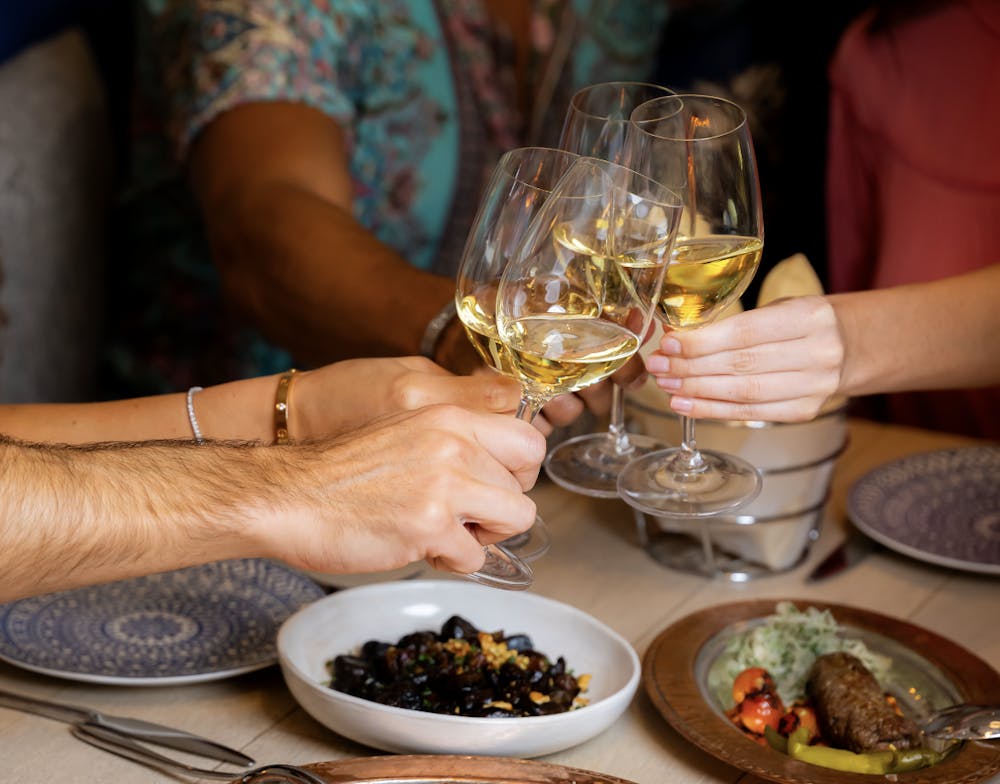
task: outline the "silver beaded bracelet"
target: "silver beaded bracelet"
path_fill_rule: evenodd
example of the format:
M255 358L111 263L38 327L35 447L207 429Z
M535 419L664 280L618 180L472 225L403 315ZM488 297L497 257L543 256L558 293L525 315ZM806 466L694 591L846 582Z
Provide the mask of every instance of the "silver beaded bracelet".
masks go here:
M204 387L198 386L193 386L188 390L186 399L187 411L190 424L194 437L195 442L198 444L204 443L204 439L200 430L193 404L193 398L196 393L202 391Z
M441 335L452 319L456 317L457 311L454 299L448 301L445 305L431 320L426 327L420 345L420 354L433 360L435 356L435 350Z

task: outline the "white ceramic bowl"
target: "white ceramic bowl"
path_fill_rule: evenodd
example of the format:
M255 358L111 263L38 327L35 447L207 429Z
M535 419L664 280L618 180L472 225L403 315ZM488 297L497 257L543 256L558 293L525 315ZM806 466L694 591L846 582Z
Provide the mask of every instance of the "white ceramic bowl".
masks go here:
M637 690L641 667L635 650L623 637L585 612L563 603L530 593L505 592L459 580L410 580L350 588L316 601L291 616L280 629L277 642L280 665L290 692L308 713L335 732L363 744L390 752L508 756L526 758L549 754L582 743L606 729L623 713ZM561 655L575 675L591 674L586 706L561 714L515 718L486 718L444 715L382 705L330 689L326 662L338 655L356 652L368 639L395 642L405 634L421 630L439 631L443 622L456 613L482 630L529 634L536 649L554 661Z

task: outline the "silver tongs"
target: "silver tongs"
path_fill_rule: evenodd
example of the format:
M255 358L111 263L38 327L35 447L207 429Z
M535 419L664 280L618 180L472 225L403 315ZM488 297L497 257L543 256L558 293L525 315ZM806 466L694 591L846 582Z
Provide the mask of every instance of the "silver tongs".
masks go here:
M69 723L77 727L83 726L105 728L116 736L140 741L246 767L254 765L255 760L239 751L216 742L181 730L138 719L104 714L92 709L46 701L0 690L0 707L11 708Z
M151 768L195 777L231 781L235 784L327 784L326 780L301 767L288 764L271 764L235 773L198 767L160 755L132 739L108 728L84 721L71 727L73 735L86 743Z

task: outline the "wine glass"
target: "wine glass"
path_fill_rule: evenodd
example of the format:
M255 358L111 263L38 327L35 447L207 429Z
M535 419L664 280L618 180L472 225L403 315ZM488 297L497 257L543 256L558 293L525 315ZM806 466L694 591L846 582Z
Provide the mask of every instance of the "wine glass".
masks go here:
M553 448L547 456L544 465L547 474L554 482L571 491L595 497L609 498L618 497L617 481L618 475L627 462L639 456L667 446L652 437L628 433L625 424L625 395L621 386L612 383L612 398L608 429L604 432L582 435L564 441ZM646 101L673 95L673 90L655 84L619 81L595 84L579 90L572 98L564 122L558 147L583 155L627 165L626 136L632 111ZM679 110L680 104L666 102L660 106L667 112Z
M498 282L509 260L525 235L529 225L553 187L578 156L559 149L539 147L524 147L511 150L502 156L493 171L467 238L456 277L456 309L467 335L486 365L503 375L514 376L506 350L498 338L494 312ZM550 537L541 517L537 517L530 530L502 542L504 547L526 561L537 559L549 549Z
M655 99L637 108L632 115L632 129L629 141L631 165L682 194L684 211L655 316L670 330L689 330L710 323L742 294L757 269L763 248L763 225L759 183L751 137L744 109L731 101L708 95L681 95L666 99ZM681 416L682 445L651 453L633 460L619 475L618 487L621 498L640 511L662 516L697 517L712 515L744 505L757 496L763 481L753 465L733 455L697 448L694 418ZM684 104L680 112L667 113L661 104L679 99Z
M513 372L522 384L522 396L518 415L529 421L550 398L582 389L613 374L635 354L647 336L676 233L681 207L679 198L665 187L623 166L590 157L577 159L546 199L500 279L496 300L496 326Z

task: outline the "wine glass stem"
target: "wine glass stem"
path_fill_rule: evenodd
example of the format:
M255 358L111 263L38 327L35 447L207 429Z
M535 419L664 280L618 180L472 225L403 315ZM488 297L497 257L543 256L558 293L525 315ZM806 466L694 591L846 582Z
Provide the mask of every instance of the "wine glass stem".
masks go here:
M621 387L616 384L612 384L612 395L609 428L609 434L614 439L615 451L619 455L629 453L633 448L625 426L625 394Z
M537 415L544 404L544 401L536 399L532 397L524 395L521 399L515 415L517 418L531 423Z
M696 474L706 470L707 465L697 447L695 436L695 420L687 416L680 416L682 435L680 449L675 462L675 470L681 473Z

